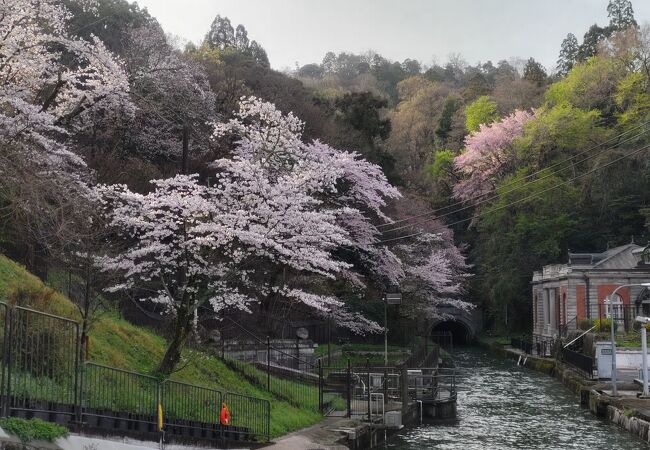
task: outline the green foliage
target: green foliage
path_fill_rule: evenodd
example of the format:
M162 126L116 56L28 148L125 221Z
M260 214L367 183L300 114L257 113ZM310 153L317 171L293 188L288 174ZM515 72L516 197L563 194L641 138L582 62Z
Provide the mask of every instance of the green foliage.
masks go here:
M613 96L619 82L625 75L625 68L617 61L611 58L599 57L592 57L585 63L575 65L564 79L550 86L545 95L546 102L551 107L560 104L565 103L587 111L595 109L600 110L602 115L606 117L612 116L616 108Z
M452 172L453 168L453 162L455 155L454 151L448 150L441 150L434 153L434 160L430 168L430 173L434 179L439 179L443 177L447 176Z
M593 325L593 321L589 319L581 319L578 323L578 328L581 330L585 331L590 329Z
M390 120L381 118L380 114L381 110L387 107L387 101L377 97L368 91L363 93L349 93L340 98L335 101L335 105L343 120L349 124L355 129L361 132L364 137L371 143L377 138L385 140L390 133L391 127Z
M503 179L497 187L498 199L483 212L478 224L479 237L476 251L480 275L479 290L488 293L488 307L492 317L508 331L512 329L526 329L529 325L521 318L528 317L530 274L543 265L557 261L566 250L568 241L578 231L574 205L577 197L577 190L571 186L564 186L560 189L550 189L564 181L551 173L542 172L533 184L525 179L526 171L521 169L516 175Z
M225 391L271 400L271 437L276 437L313 424L321 420L321 415L309 407L303 406L298 407L254 384L226 366L219 358L200 351L186 350L183 354L183 368L171 376L173 380L209 387ZM145 374L154 372L167 346L164 338L148 329L136 326L119 317L116 311L108 311L99 318L90 333L90 360L97 363ZM66 297L43 284L38 278L28 272L20 265L0 254L0 300L6 301L14 296L16 291L27 291L31 294L25 297L25 305L45 312L75 319L80 319L76 308ZM26 373L16 387L22 389L30 385L43 385L43 392L56 392L66 387L56 384L48 387L47 383L56 383L56 380L32 379ZM122 398L112 400L125 407L134 404L134 399L126 395Z
M564 160L573 152L593 145L594 141L604 139L607 135L607 131L599 126L600 114L598 110L586 111L573 106L566 102L562 102L551 106L547 106L540 109L536 118L525 125L525 135L514 142L518 156L524 163L541 168L548 163L554 162L558 158Z
M60 437L64 437L68 435L68 430L64 427L60 425L43 421L39 419L25 419L14 417L0 418L0 427L9 434L17 436L24 444L35 440L52 441Z
M573 33L569 33L562 43L557 65L558 73L561 76L565 76L571 70L578 58L579 45L577 39Z
M444 142L447 138L452 129L453 117L460 107L461 101L457 95L449 95L446 99L443 108L437 127L435 131L436 135Z
M648 92L648 80L646 76L639 72L633 72L620 80L617 86L616 92L614 97L617 105L621 112L618 115L618 122L624 128L628 128L633 127L647 120L650 113L650 95Z
M495 121L499 118L497 111L497 104L487 96L482 96L467 106L465 111L466 117L466 128L468 132L473 132L478 130L481 124L489 124Z
M611 329L611 319L607 318L603 318L599 319L595 319L592 326L595 326L597 331L602 332L609 332ZM618 321L614 321L614 331L617 331L619 327Z
M530 58L524 68L524 79L540 87L546 82L547 76L546 72L542 65L538 62L533 59L535 58Z

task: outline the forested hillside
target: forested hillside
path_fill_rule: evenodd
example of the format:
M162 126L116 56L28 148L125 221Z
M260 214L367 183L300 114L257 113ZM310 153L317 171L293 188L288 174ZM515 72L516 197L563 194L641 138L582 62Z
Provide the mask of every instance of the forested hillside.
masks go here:
M290 314L334 322L358 335L380 332L382 293L400 290L405 304L390 313L404 329L417 329L447 304L466 309L482 305L488 325L497 329L529 328L529 284L532 272L544 264L564 261L568 250L598 250L631 240L646 243L650 184L647 149L650 112L650 26L637 23L629 0L612 0L607 7L610 24L591 26L580 43L570 32L559 50L557 68L544 68L534 57L470 64L455 54L444 65L392 61L378 54L327 53L322 60L285 74L272 69L263 44L249 37L246 28L218 15L201 43L179 44L143 9L125 0L19 0L1 2L0 74L5 82L0 90L0 251L43 277L52 269L69 273L71 298L82 307L85 334L107 302L162 318L170 345L157 370L171 373L188 339L202 340L216 319L228 314L246 315L250 328L262 335L280 333Z
M645 245L648 238L646 219L649 198L648 135L650 29L648 24L637 24L630 1L613 0L606 6L610 22L603 26L596 24L587 29L581 42L570 32L560 47L556 68L546 69L532 57L526 59L467 64L460 55L453 55L445 65L422 66L418 61L391 62L376 54L327 53L320 64L307 64L293 74L358 129L373 130L372 125L350 116L348 103L357 98L356 117L372 117L378 105L390 131L385 138L375 131L375 143L390 161L384 165L404 192L425 200L434 211L421 210L410 220L382 228L384 241L408 243L433 221L441 217L455 231L457 243L462 243L473 267L469 296L485 306L489 323L496 328L519 328L526 330L530 321L529 283L533 272L545 264L565 262L568 251L598 251L634 240Z
M21 0L1 3L0 28L0 75L5 81L0 91L0 131L2 135L0 160L1 251L45 279L50 271L67 274L69 296L80 307L83 343L100 315L114 306L137 310L142 318L155 320L169 344L155 371L166 375L175 371L188 340L200 345L227 314L243 317L251 333L282 336L290 314L321 323L325 319L354 335L379 334L378 311L382 293L400 288L410 298L401 310L407 324L438 315L440 304L471 308L463 295L468 266L449 229L426 232L411 242L393 246L381 245L380 227L429 205L427 200L411 207L395 184L398 174L391 169L390 156L379 142L389 138L390 123L380 115L385 102L364 94L341 97L335 107L293 77L272 70L262 45L250 38L244 25L233 27L228 18L217 16L201 43L179 47L144 9L122 0L77 1Z

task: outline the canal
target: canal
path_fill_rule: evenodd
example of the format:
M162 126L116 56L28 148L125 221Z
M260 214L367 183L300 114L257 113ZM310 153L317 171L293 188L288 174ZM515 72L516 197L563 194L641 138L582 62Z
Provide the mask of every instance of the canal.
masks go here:
M560 383L551 377L517 366L516 362L497 357L482 349L466 347L455 351L454 356L458 370L463 376L459 379L458 406L459 419L456 423L444 425L425 425L410 429L390 439L385 447L392 450L453 449L471 450L476 449L622 449L650 449L643 441L612 425L591 415L589 411L580 407L578 398Z

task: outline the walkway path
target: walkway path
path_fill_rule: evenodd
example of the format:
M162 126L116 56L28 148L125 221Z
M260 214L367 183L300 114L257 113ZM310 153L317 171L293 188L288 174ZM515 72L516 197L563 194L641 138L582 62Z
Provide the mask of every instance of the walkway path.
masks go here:
M266 450L347 450L347 447L337 442L346 436L346 431L353 429L358 422L350 419L337 417L326 417L322 421L315 425L284 436L268 446L262 447Z

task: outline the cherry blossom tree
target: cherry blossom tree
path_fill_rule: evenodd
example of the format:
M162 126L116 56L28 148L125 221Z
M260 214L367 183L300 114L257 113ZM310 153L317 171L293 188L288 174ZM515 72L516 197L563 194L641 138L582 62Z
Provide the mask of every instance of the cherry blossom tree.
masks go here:
M212 128L207 124L215 119L215 96L211 89L204 70L199 64L186 57L173 47L161 27L156 23L150 23L132 30L125 38L123 55L128 73L133 101L138 107L134 123L128 129L136 153L153 160L160 159L178 162L182 172L186 172L190 155L199 156L209 151Z
M474 305L462 299L463 289L463 284L468 275L469 268L463 255L450 239L450 231L439 233L424 233L418 236L411 242L395 246L394 250L402 262L404 275L399 281L399 286L405 297L404 310L407 316L411 318L444 318L445 314L441 308L450 307L466 311L472 309Z
M106 215L109 227L122 237L126 249L98 257L96 263L105 271L119 272L123 275L120 282L108 288L109 292L136 290L139 300L153 302L164 306L167 313L176 319L168 348L158 368L159 373L170 374L178 362L183 348L192 328L193 319L201 305L211 305L217 312L229 307L245 309L251 299L224 284L230 266L226 255L236 259L238 255L228 255L227 246L233 239L233 230L215 219L220 213L213 196L215 191L199 183L196 176L179 175L173 178L154 181L155 190L145 195L130 192L124 185L99 186L98 190Z
M308 305L320 314L348 318L345 322L358 332L379 330L375 323L360 321L339 302L332 302L330 294L313 292L313 286L322 286L313 278L344 279L363 288L360 266L366 264L369 273L372 266L379 267L395 257L385 249L377 249L378 233L371 219L388 220L381 210L387 199L399 197L399 192L387 182L379 167L362 160L358 154L337 150L319 141L303 142L302 135L303 123L291 113L284 115L273 105L254 97L241 99L239 110L230 121L215 125L215 137L222 139L230 137L235 143L232 158L218 160L214 163L218 171L216 188L225 194L229 201L221 215L238 211L237 224L251 231L240 243L240 250L255 262L257 268L246 288L255 290L265 312L270 314L273 303L298 301Z
M94 111L101 109L119 109L121 114L133 112L128 96L128 79L120 62L108 51L100 40L95 37L88 41L75 37L67 28L68 12L58 0L0 0L0 133L5 143L21 145L33 162L59 167L69 164L83 165L83 161L61 142L70 131L86 126Z
M89 193L88 184L89 178L84 161L76 152L75 139L98 116L130 115L134 111L128 95L128 79L120 61L106 49L101 41L93 37L88 40L78 38L68 26L70 14L59 0L0 0L0 207L3 217L27 243L28 254L34 254L37 247L45 254L50 243L57 241L64 228L70 225L75 200ZM78 3L92 12L93 1L84 0ZM28 265L34 257L27 256Z
M453 190L454 197L464 201L471 201L477 197L485 195L494 191L496 181L510 166L514 157L512 146L513 141L524 134L524 125L533 118L535 114L524 111L517 111L502 120L489 125L481 125L479 130L467 136L465 142L466 150L454 159L455 169L466 177L456 184Z

